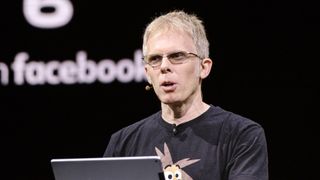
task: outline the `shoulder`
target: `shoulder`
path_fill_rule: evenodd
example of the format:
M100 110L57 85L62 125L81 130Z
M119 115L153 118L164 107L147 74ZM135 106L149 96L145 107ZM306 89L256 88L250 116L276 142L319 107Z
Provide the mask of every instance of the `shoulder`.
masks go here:
M268 169L268 160L267 143L264 132L263 128L260 124L255 121L241 115L225 110L218 108L216 115L221 118L221 126L220 141L224 150L227 164L226 167L228 169L229 175L232 179L267 179Z
M240 134L244 132L249 133L252 135L255 134L264 134L264 132L263 128L260 124L253 120L247 117L245 117L241 115L221 108L216 106L211 106L210 111L211 111L210 116L214 116L214 119L219 122L221 126L221 130L225 133L230 134Z

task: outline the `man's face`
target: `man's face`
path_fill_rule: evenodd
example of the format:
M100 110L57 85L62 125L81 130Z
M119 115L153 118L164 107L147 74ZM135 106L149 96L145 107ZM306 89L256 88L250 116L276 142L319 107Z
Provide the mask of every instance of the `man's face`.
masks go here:
M145 65L146 75L147 73L148 80L153 86L154 90L161 102L166 104L183 103L187 100L197 95L199 95L200 91L200 74L202 69L201 66L201 59L195 56L191 56L187 58L186 63L178 64L172 64L167 58L163 58L160 66L154 68L149 65ZM147 55L152 55L157 54L161 55L165 54L166 55L174 52L183 51L194 53L197 53L192 39L187 33L179 31L165 31L167 32L157 33L151 36L147 43L147 48L148 50Z

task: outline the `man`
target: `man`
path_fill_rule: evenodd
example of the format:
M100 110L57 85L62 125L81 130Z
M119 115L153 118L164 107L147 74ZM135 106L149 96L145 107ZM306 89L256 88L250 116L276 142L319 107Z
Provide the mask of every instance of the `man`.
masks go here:
M202 21L195 15L189 14L182 11L173 11L156 18L147 26L143 39L143 51L146 75L150 85L147 89L153 88L161 103L161 111L120 130L112 135L104 156L137 156L156 155L160 156L166 179L223 180L268 180L268 166L267 145L263 128L255 122L244 117L203 102L201 86L203 80L209 75L212 65L212 61L209 57L209 44Z

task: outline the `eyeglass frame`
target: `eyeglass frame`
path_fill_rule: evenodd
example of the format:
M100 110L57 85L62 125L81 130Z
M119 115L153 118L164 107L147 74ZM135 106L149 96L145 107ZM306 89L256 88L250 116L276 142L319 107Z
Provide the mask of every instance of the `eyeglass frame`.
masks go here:
M194 57L196 57L202 60L204 58L202 58L198 55L194 53L186 51L177 51L173 52L164 54L155 54L147 55L142 57L143 62L149 65L153 68L157 68L157 67L161 66L162 62L164 57L166 57L168 61L172 64L181 64L185 63L187 59L193 56ZM148 60L148 57L161 57L161 60L157 61L156 64L151 64L151 63L146 61L147 58ZM182 59L178 59L177 61L175 61L174 57L169 57L171 56L179 54L180 53L182 53L186 55L187 56Z

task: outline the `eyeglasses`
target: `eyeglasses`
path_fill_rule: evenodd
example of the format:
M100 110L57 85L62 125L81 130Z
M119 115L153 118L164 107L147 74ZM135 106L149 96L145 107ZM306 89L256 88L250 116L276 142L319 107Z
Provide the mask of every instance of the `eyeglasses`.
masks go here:
M151 66L151 67L155 68L160 66L164 57L165 57L169 60L171 64L180 64L184 63L191 57L199 57L197 58L202 59L201 57L194 53L183 51L177 51L179 52L174 52L167 54L162 54L164 55L159 54L155 54L147 55L143 57L144 62Z

